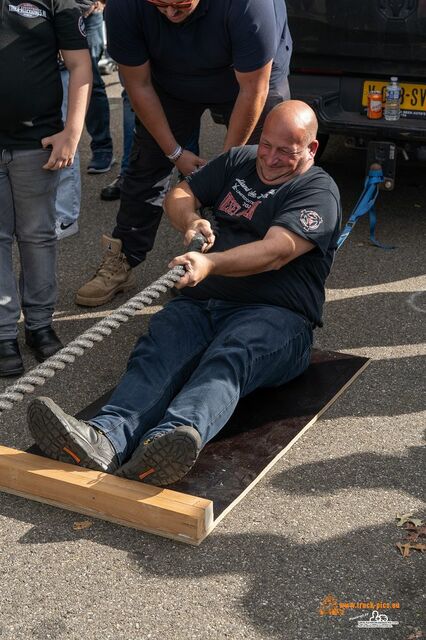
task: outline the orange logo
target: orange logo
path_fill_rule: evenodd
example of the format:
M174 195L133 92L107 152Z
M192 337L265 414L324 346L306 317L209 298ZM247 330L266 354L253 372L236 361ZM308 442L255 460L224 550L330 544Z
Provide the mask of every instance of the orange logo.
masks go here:
M340 616L345 614L345 609L340 607L337 598L330 594L323 598L320 607L319 612L322 617L326 615L331 616Z

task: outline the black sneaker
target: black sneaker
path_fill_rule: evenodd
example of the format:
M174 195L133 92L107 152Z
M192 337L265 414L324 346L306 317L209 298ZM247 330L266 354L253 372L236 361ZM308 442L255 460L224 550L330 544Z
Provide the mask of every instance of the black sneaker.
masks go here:
M142 481L159 486L168 485L178 481L186 475L195 463L201 450L201 437L198 431L190 426L180 426L172 430L146 437L137 448L128 462L119 468L116 475L131 479Z
M39 397L32 401L28 409L28 422L29 430L37 444L44 454L51 458L64 462L71 463L95 470L113 473L119 466L117 457L112 444L105 434L91 425L66 414L63 410L50 399L45 397Z
M108 172L116 162L111 152L95 152L87 167L87 173L91 174L95 174L104 173Z
M122 185L124 180L123 176L119 175L114 181L102 189L100 195L101 199L107 201L111 201L116 200L120 198Z
M50 325L48 326L33 330L25 329L25 339L26 343L30 348L39 362L42 362L56 353L63 348L63 345L53 328Z
M17 339L0 340L0 377L18 376L24 372L24 368L21 356Z

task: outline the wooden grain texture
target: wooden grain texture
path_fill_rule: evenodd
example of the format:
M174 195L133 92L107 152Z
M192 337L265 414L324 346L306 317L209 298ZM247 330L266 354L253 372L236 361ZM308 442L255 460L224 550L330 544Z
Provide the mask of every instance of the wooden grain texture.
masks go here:
M210 500L185 494L168 489L159 488L107 474L48 459L48 458L9 448L0 445L0 489L18 495L139 529L197 545L207 534L213 525L213 506Z

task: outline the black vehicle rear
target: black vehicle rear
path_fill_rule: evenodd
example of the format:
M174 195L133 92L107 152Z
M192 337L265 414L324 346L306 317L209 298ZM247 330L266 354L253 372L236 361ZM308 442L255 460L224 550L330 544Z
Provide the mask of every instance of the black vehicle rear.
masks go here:
M313 106L319 119L320 131L323 137L331 133L344 134L352 146L366 146L369 141L392 141L406 152L416 152L421 156L426 150L426 0L287 0L289 23L294 43L290 80L292 97L304 100ZM402 89L401 118L396 121L387 121L383 118L375 120L367 118L367 94L372 88L383 91L391 76L398 76Z

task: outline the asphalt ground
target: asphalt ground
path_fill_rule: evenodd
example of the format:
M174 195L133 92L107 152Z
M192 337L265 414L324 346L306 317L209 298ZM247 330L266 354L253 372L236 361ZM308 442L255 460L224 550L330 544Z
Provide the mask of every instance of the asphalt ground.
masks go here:
M396 190L379 195L377 236L383 242L397 246L388 252L369 245L367 221L361 220L338 255L328 285L323 329L316 331L316 347L371 357L371 364L313 427L304 435L198 548L93 519L90 528L74 530L74 523L88 519L83 516L7 494L0 494L0 638L11 639L238 640L281 639L285 640L384 639L411 639L425 637L425 556L416 550L404 559L395 546L405 533L396 526L395 514L410 513L425 518L425 459L423 445L425 424L425 231L426 193L424 165L399 162ZM90 154L86 135L81 143L83 192L80 235L61 241L58 272L60 291L54 325L65 343L90 327L109 310L125 302L122 295L103 308L85 309L74 305L74 292L95 271L100 259L100 236L113 228L117 205L99 200L100 189L111 181L116 171L94 177L84 172ZM39 391L75 414L118 380L132 346L161 300L55 376ZM364 153L345 149L342 139L334 138L326 149L322 163L339 184L346 217L359 197L364 179ZM169 258L181 252L180 238L163 221L153 253L136 274L141 289L166 271ZM360 629L357 622L369 620L364 609L349 609L340 615L320 615L321 602L330 594L340 603L397 603L400 607L384 611L395 625L391 628ZM0 437L3 445L25 449L32 443L25 424L29 397L0 418ZM121 156L121 106L116 75L107 77L116 155ZM202 133L202 153L209 158L220 149L223 130L206 119ZM37 364L24 345L23 353L27 369ZM2 379L0 391L9 383Z

